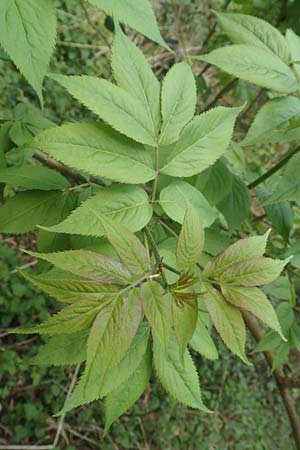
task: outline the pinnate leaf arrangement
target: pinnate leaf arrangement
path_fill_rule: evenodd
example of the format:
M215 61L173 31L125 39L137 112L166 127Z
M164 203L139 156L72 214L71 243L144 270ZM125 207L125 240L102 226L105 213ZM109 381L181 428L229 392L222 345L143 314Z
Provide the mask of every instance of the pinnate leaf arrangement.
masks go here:
M111 66L115 82L90 76L47 75L102 120L64 124L42 123L31 141L31 146L82 175L88 181L94 176L99 183L79 200L65 176L39 165L0 169L0 182L14 185L24 190L7 200L0 212L0 231L19 234L39 227L38 253L26 252L44 261L49 270L39 273L23 271L24 277L62 303L64 308L44 322L13 332L46 334L50 337L34 360L37 364L70 365L85 363L81 377L59 414L98 399L105 399L106 430L143 394L154 371L166 391L179 402L204 412L210 412L202 398L198 374L190 349L209 359L219 358L211 333L212 325L229 349L247 364L245 310L257 317L273 330L281 343L287 339L271 303L262 287L276 280L291 258L280 260L265 256L268 233L219 244L217 224L225 219L231 234L249 216L250 198L248 188L241 178L230 170L226 158L236 120L243 107L218 107L196 115L196 85L193 73L187 62L173 64L160 84L140 49L124 34L118 23L119 19L167 48L159 32L153 12L148 1L90 0L94 6L115 17L115 36L111 51ZM248 16L218 13L216 17L234 44L199 58L243 79L278 93L261 108L240 146L277 142L289 142L299 138L299 128L290 125L300 111L298 91L300 39L289 30L285 39L274 27L259 19ZM11 46L11 28L0 13L0 43L37 92L42 104L42 82L54 43L55 19L50 0L42 0L39 15L46 50L39 56L36 46L28 44L36 41L38 29L29 26L27 54ZM263 203L270 206L281 202L299 199L299 182L290 176L299 160L296 154L271 195L264 196ZM19 20L29 21L35 1L5 0L5 6L12 19L14 6L20 8ZM52 19L43 26L44 19L48 8ZM89 242L93 245L81 245L79 241Z

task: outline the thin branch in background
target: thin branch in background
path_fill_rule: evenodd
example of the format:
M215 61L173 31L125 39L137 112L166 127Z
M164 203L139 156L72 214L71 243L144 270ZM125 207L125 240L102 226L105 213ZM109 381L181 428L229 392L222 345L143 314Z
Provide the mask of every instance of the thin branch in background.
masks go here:
M81 2L81 5L84 11L88 24L95 30L97 34L106 44L108 48L110 48L110 44L107 39L106 37L101 31L93 22L90 17L89 14L88 10L85 5L84 2Z
M164 272L162 264L162 259L159 253L159 251L151 232L148 227L145 227L144 230L150 245L153 251L153 254L155 258L158 268L159 271L166 287L168 286L168 283L166 278Z
M203 40L202 48L205 48L213 35L215 33L217 25L217 21L216 20L213 26L209 31L204 41ZM231 2L231 0L227 0L224 6L223 11L224 12L226 11Z
M295 408L294 401L287 387L284 383L285 376L281 368L277 368L273 372L274 377L283 402L289 419L293 434L297 450L300 450L300 424L299 417ZM243 315L246 324L249 330L255 339L255 340L259 342L263 336L263 334L260 329L255 320L248 313L244 312ZM265 351L264 354L266 360L270 368L272 369L274 361L274 354L270 351Z
M269 178L284 166L285 166L290 159L297 153L300 151L300 146L297 147L288 151L286 155L276 164L265 173L252 182L247 185L250 190L256 187L265 181Z
M208 104L204 107L203 112L204 112L216 105L217 101L221 98L227 93L235 87L239 79L235 78L232 80L223 87Z

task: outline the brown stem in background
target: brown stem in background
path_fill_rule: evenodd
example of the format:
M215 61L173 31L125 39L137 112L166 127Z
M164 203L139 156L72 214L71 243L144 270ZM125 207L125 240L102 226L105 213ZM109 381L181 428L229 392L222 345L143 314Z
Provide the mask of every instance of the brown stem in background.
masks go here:
M278 368L273 371L273 375L275 380L287 413L290 423L292 429L293 435L295 441L296 449L300 450L300 423L299 418L296 411L294 401L290 393L288 387L284 383L285 376L281 368ZM249 330L255 339L256 341L260 341L263 335L259 327L254 319L247 312L243 312L243 316L246 324ZM271 369L273 367L274 357L273 353L270 351L265 351L263 353L268 364Z
M220 98L234 88L238 80L238 78L235 78L225 85L215 96L204 108L203 111L204 112L208 110L214 106Z

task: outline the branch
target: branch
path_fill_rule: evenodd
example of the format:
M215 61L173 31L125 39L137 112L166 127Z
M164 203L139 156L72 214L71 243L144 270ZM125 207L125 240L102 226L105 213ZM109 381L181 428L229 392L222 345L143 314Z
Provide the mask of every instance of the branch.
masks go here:
M285 376L281 368L278 368L273 371L273 374L288 416L293 433L294 438L297 450L300 450L300 423L299 418L295 409L294 401L286 385L284 384ZM262 337L262 333L259 327L254 319L247 312L243 312L243 316L246 324L251 333L256 341L260 341ZM273 368L274 356L271 351L265 351L264 354L266 360L270 368Z
M286 155L276 164L264 174L262 175L252 182L247 185L250 190L256 187L262 183L274 174L286 164L294 155L300 151L300 146L297 147L288 151Z
M166 287L168 286L168 283L164 273L161 256L160 257L159 251L151 232L147 226L144 229L146 235L149 243L153 251L153 254L155 258L158 268L159 271Z
M236 84L238 80L238 78L235 78L232 80L223 87L215 96L211 101L209 104L204 107L203 112L204 112L212 108L222 96L229 92L232 88L233 89Z

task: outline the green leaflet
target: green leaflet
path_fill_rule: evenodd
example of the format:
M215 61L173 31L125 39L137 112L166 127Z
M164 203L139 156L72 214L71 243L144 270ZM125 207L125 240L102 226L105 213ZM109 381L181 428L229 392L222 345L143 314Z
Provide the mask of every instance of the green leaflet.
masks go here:
M184 129L179 139L174 146L170 147L166 157L161 166L162 173L173 176L180 177L186 177L194 175L201 172L206 169L225 153L225 151L229 144L232 136L235 121L242 108L234 108L216 107L207 112L195 117Z
M198 308L197 299L195 298L187 303L183 303L180 307L173 301L172 308L173 320L174 326L174 330L179 349L180 360L183 362L186 348L190 341L194 333L197 324L198 312Z
M278 367L285 363L288 358L289 353L291 348L291 344L288 342L286 342L281 344L277 352L276 352L272 367L272 371L276 370Z
M99 9L103 10L108 14L112 16L119 21L123 22L144 35L168 49L169 48L161 36L151 4L148 0L139 0L137 3L136 0L89 0L89 2Z
M300 181L299 177L300 163L300 154L295 154L289 161L283 176L280 177L278 182L274 189L272 194L266 201L263 205L268 205L284 201L295 201L299 200L300 196Z
M137 186L123 185L111 185L100 190L95 195L84 202L67 218L63 222L48 229L49 231L62 233L79 234L91 236L103 236L105 232L102 222L104 218L108 217L117 222L125 226L130 230L134 232L140 230L150 221L153 211L152 207L149 203L147 194L144 190Z
M298 74L299 77L300 73L300 63L299 65L300 57L300 39L298 35L292 30L291 29L287 29L286 34L286 39L289 50L291 55L291 59L294 63L293 65L295 69Z
M219 159L210 167L204 171L199 174L196 179L195 186L203 194L210 204L212 206L213 206L221 202L225 197L229 195L232 189L232 183L233 177L230 171L222 160L223 159Z
M67 272L84 277L99 283L106 284L129 284L132 280L131 276L127 269L119 262L107 256L98 254L99 253L82 250L70 250L70 251L51 253L41 253L27 252L28 254L44 260Z
M201 192L187 182L180 180L174 180L168 184L168 186L161 191L159 201L164 211L170 218L179 223L183 223L185 214L187 208L192 207L196 210L203 227L208 227L214 222L218 215L216 210L211 207Z
M110 295L115 295L118 291L117 287L109 285L103 285L91 280L87 280L74 277L70 277L66 276L65 278L59 277L55 278L51 277L46 274L35 276L26 272L21 272L22 275L36 286L62 302L70 304L82 300L97 300L102 298L106 298Z
M175 337L173 335L169 342L168 351L167 356L164 350L162 349L158 340L154 335L153 340L153 352L154 366L159 379L165 389L173 398L182 403L193 408L200 410L207 413L212 411L207 409L202 400L198 376L194 363L187 349L185 351L183 364L179 358L179 349L177 345Z
M148 120L148 116L140 100L134 97L124 90L104 79L88 76L67 76L55 74L51 74L51 78L63 86L69 93L116 130L140 143L155 146L157 142L156 137Z
M250 288L244 287L226 286L222 286L222 293L226 300L234 306L247 310L256 316L277 332L281 336L283 340L285 340L275 311L271 303L267 298L263 292L259 289L255 287Z
M48 191L55 190L66 190L70 185L66 178L56 171L40 166L25 165L20 167L12 167L4 169L0 169L0 182L6 183L26 189L35 189Z
M203 249L204 243L204 232L200 218L196 210L192 207L187 207L185 216L178 240L176 253L177 265L180 269L186 272L192 269L199 260Z
M0 44L36 91L42 104L42 82L47 70L47 68L55 43L56 23L54 5L52 0L40 0L37 2L34 0L2 0L0 11Z
M136 47L134 43L129 40L119 27L117 27L116 34L112 47L111 62L114 77L118 85L132 95L140 100L143 105L148 117L148 121L152 128L154 136L158 136L160 121L160 84L151 69L143 53Z
M84 377L81 377L70 397L65 404L62 410L57 414L60 415L82 404L91 402L106 395L117 388L127 380L135 371L139 365L146 351L149 340L149 326L142 322L130 347L123 358L120 363L110 369L104 379L102 386L99 386L99 392L88 392L84 393L84 385L85 381Z
M57 366L65 366L77 364L83 362L86 358L86 347L88 335L88 331L84 331L71 334L53 336L45 345L41 347L37 355L32 360L32 364L44 365L48 366L52 365Z
M234 231L237 228L241 225L248 216L250 212L250 195L249 190L247 186L239 176L232 175L232 183L231 190L227 196L223 198L221 202L217 206L218 210L223 214L228 224L230 232Z
M198 313L198 319L196 327L192 337L190 341L190 346L196 351L202 355L206 358L212 360L218 359L218 352L215 345L213 340L208 330L204 324L201 319L201 315Z
M18 193L6 201L5 205L0 210L0 232L17 234L24 233L31 231L38 225L50 225L54 216L57 217L57 211L65 205L66 199L69 193L63 193L59 191L50 191L46 192L42 191L28 191Z
M107 303L111 303L110 299L105 301L103 299L93 300L82 300L68 306L58 313L52 316L46 321L36 326L29 328L22 328L12 331L17 334L33 334L33 333L54 335L57 334L71 334L79 331L83 331L89 329L93 323L99 311L105 307Z
M152 369L151 358L151 352L148 350L144 355L140 363L134 372L130 375L129 379L110 393L108 395L105 400L105 424L104 433L106 434L113 422L126 412L139 398L143 393L146 388L151 376Z
M198 57L199 60L212 64L234 76L266 88L283 93L291 93L297 90L297 81L291 69L278 56L263 48L246 45L232 45L214 50L207 55Z
M178 140L180 134L185 125L193 118L195 112L196 100L196 83L190 66L184 62L173 65L167 74L164 80L162 90L161 108L163 121L159 141L160 146L171 144Z
M220 292L208 285L204 285L207 292L203 295L203 300L215 327L226 346L234 353L241 358L241 360L247 364L250 364L245 353L245 349L246 333L244 321L240 311L235 307L226 302L226 301Z
M290 260L290 258L283 260L276 260L264 257L258 257L256 258L248 259L235 264L226 269L219 278L221 283L226 283L237 284L245 287L258 286L270 283L276 279L281 273L283 269Z
M224 271L228 269L232 266L247 259L262 257L266 250L267 241L270 233L270 230L263 235L259 236L254 236L247 238L238 240L238 241L231 245L211 260L207 265L203 273L206 277L213 278L218 278Z
M281 58L285 62L289 64L290 60L290 52L286 41L280 31L266 21L256 17L248 15L235 13L235 14L215 12L219 22L226 33L234 44L244 44L262 48L270 51Z
M255 117L251 125L245 138L241 143L243 146L281 142L289 142L298 141L300 138L300 99L292 96L286 97L279 97L271 99L264 104Z
M171 309L173 300L170 294L165 294L163 289L156 281L146 281L141 288L141 296L144 313L151 326L164 349L167 349L172 325L172 311Z
M132 274L139 275L148 273L150 268L150 257L146 249L135 235L125 227L117 223L112 221L107 217L103 218L102 223L105 230L105 234L121 260Z
M150 155L143 146L123 136L111 128L104 124L88 123L77 123L73 124L68 124L46 130L40 134L35 138L34 143L46 153L63 163L77 170L82 170L91 175L103 177L116 181L135 184L136 183L143 183L155 178L155 173Z

